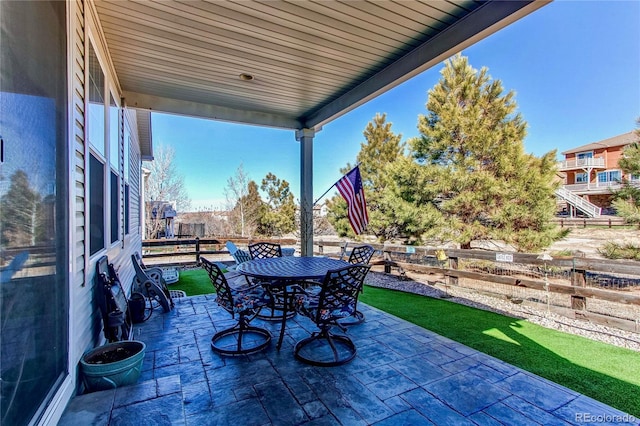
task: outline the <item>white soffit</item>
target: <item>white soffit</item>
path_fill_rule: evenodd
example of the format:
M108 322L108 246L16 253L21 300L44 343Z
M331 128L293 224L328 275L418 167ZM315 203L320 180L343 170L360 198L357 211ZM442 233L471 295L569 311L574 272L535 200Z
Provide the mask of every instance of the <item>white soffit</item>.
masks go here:
M475 1L471 0L431 1L361 1L250 1L148 1L96 0L95 5L111 58L128 106L136 108L266 126L295 129L319 127L546 4L550 1ZM252 75L252 80L241 80L240 74Z

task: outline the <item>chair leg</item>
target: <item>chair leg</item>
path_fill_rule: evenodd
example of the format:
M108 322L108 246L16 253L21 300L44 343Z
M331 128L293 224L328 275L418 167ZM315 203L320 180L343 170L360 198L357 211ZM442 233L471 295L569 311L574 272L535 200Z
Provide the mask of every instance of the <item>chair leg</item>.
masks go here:
M285 292L283 293L274 292L272 288L269 287L269 285L265 285L264 287L271 297L272 303L265 307L270 313L265 314L261 311L256 316L262 320L273 321L280 321L284 319L292 319L296 314L296 312L292 305L291 296Z
M250 326L246 317L241 315L237 324L230 328L221 331L212 336L211 343L212 350L222 355L230 356L234 356L250 354L260 351L268 347L271 341L271 335L269 331L263 328Z
M295 358L305 363L316 366L322 366L329 367L342 365L351 361L355 356L357 351L354 343L348 336L342 335L337 335L330 332L328 328L322 328L320 332L315 332L309 337L302 340L297 343L294 349L294 354ZM310 351L309 347L316 342L320 342L324 340L324 345L318 343L317 357L312 357L313 353L306 354L304 350ZM330 349L331 353L327 350Z

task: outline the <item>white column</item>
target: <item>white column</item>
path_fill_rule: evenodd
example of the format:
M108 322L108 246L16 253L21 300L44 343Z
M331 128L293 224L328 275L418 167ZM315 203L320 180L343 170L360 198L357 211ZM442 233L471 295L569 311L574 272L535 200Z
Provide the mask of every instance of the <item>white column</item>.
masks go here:
M296 131L296 140L301 143L300 155L300 227L301 249L301 256L313 256L313 138L315 134L315 129L301 129Z

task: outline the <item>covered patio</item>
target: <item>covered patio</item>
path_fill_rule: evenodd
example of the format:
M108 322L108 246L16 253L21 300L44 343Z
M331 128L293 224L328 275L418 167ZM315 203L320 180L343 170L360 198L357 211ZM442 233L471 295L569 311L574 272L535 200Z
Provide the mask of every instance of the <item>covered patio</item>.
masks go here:
M217 356L210 348L210 340L215 331L230 326L230 315L215 304L214 295L176 299L176 309L166 314L155 312L148 321L136 327L136 338L145 342L147 347L142 376L136 385L77 396L70 402L59 425L138 425L143 424L164 425L296 425L301 424L328 425L525 424L565 425L583 423L598 416L602 423L615 423L629 416L604 404L369 306L359 304L368 321L349 328L349 334L357 345L358 353L353 362L340 367L327 368L307 366L293 358L293 345L315 328L306 318L298 316L288 322L283 348L278 352L274 345L257 354L233 358ZM276 335L279 331L279 323L256 320Z

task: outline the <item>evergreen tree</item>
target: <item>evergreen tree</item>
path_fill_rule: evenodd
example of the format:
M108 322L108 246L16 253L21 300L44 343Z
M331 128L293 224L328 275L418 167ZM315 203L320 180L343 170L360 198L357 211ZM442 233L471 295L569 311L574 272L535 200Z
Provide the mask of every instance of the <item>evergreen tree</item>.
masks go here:
M386 114L376 114L372 121L368 123L363 133L365 139L357 156L369 215L369 224L367 228L367 233L375 235L384 240L397 237L398 227L390 218L390 207L385 201L385 191L387 186L386 167L402 157L404 146L401 142L401 135L394 134L392 130L392 123L386 121ZM337 194L326 203L329 209L329 219L340 236L354 235L347 218L347 208L346 203L341 195ZM339 171L344 174L351 170L354 166L349 164Z
M233 222L237 225L236 232L240 231L242 236L246 236L250 238L256 233L260 231L260 227L261 219L265 213L266 206L260 196L257 183L251 179L247 184L245 193L238 200L232 212L232 217L237 218L242 217L242 220L237 220Z
M261 218L262 231L266 235L282 235L291 232L295 229L295 206L294 197L290 190L290 185L286 180L282 180L272 173L268 173L262 181L260 189L267 194L267 200L266 204L267 208Z
M631 176L635 176L636 179L640 178L640 142L635 142L625 147L622 158L619 161L619 166L622 170L624 174L622 189L616 192L614 200L612 204L617 211L618 215L624 218L627 222L640 225L640 186L631 182ZM635 133L640 140L640 128L638 128ZM636 123L640 126L640 118Z
M389 169L388 205L393 206L393 218L401 227L401 233L419 240L434 238L457 241L464 248L469 248L473 240L501 239L516 246L520 250L533 251L549 245L554 240L560 237L560 231L549 223L555 212L555 150L539 158L525 153L523 143L526 132L526 124L516 109L513 91L504 95L501 81L491 79L486 68L475 70L470 66L466 57L458 55L446 62L440 81L428 93L427 116L419 116L418 128L422 136L409 141L415 161L401 160Z
M22 170L18 170L10 178L11 183L7 191L0 200L2 207L2 228L0 236L2 245L6 247L34 246L36 242L36 237L40 223L39 217L41 213L39 209L41 201L41 197L30 185L27 173Z

